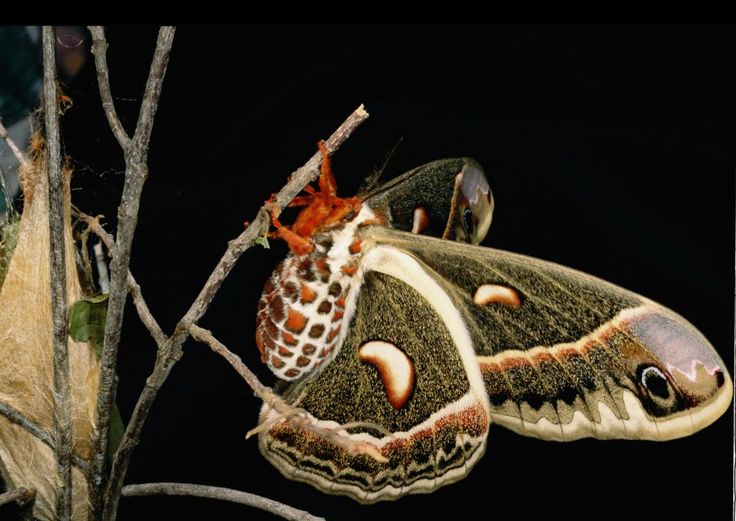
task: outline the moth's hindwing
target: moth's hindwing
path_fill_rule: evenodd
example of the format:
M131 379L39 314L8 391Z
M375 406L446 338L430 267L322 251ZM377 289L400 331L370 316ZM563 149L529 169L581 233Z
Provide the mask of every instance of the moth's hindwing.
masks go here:
M732 396L732 383L724 363L706 339L684 319L650 300L575 270L516 254L414 235L377 225L362 229L363 255L347 296L340 351L329 366L289 386L284 395L288 402L303 409L320 425L330 427L355 422L370 422L386 429L391 435L364 426L347 429L352 438L374 444L389 461L384 464L365 455L351 455L331 441L312 435L277 416L265 405L260 420L274 423L259 436L260 450L285 476L310 483L327 492L346 494L364 503L395 498L408 493L427 492L463 477L484 452L489 423L496 422L522 434L557 440L571 440L586 436L664 440L687 435L711 423L727 409Z
M473 361L471 351L461 352L446 322L419 292L397 278L375 271L366 272L358 292L352 296L355 308L346 337L336 358L318 374L289 387L284 397L296 407L302 408L326 427L355 422L368 422L381 425L391 436L370 428L349 428L350 437L374 444L389 461L381 463L366 455L351 455L329 441L309 434L284 421L279 422L260 437L260 447L265 456L288 477L309 482L326 492L347 494L362 502L393 499L410 492L426 492L463 477L484 452L489 420L487 401L478 366ZM413 378L402 400L389 402L386 385L392 377L380 374L383 370L412 371ZM403 366L391 358L391 353L368 364L361 348L372 343L380 350L391 350L393 346L407 357ZM267 421L273 413L265 407L260 421ZM392 376L401 386L402 373ZM471 348L466 340L464 350Z

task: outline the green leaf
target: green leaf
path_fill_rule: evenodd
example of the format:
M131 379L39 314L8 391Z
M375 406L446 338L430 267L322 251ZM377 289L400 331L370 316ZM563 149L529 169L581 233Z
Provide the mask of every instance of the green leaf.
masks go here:
M72 339L79 342L88 342L93 348L99 358L103 346L108 300L108 293L80 300L73 304L69 313L69 334ZM110 463L121 442L125 429L118 407L114 402L111 410L107 457Z
M255 239L254 243L259 245L263 247L265 249L270 249L270 244L269 244L267 236L263 235L265 236L259 236L259 237Z
M87 342L91 344L98 356L100 356L103 343L107 309L108 297L107 293L77 301L71 307L69 314L69 334L72 339L79 342Z

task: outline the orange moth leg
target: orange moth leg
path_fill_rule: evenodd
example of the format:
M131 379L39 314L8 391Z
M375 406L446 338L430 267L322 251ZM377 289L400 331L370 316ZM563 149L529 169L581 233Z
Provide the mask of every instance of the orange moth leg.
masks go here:
M322 155L322 159L319 182L320 191L332 197L336 197L336 181L332 172L331 165L331 161L325 141L319 141L318 144L319 149Z
M314 250L314 245L311 240L300 235L285 227L277 229L277 236L286 242L292 252L299 256L307 255Z

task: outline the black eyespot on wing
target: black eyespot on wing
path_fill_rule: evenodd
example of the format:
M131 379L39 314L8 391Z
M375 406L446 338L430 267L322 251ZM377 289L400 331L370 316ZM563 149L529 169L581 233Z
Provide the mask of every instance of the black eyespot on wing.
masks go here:
M659 369L653 366L646 366L641 372L640 381L649 394L662 399L668 399L670 395L669 385L665 376Z

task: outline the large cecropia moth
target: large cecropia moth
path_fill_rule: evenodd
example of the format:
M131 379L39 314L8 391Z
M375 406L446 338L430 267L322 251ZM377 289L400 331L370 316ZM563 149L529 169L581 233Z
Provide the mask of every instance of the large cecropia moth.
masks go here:
M688 435L712 423L729 407L734 387L725 365L708 341L682 317L646 298L586 274L556 264L513 253L477 246L489 229L494 201L482 168L471 159L442 160L422 166L373 191L351 199L338 199L325 153L319 191L312 189L296 203L306 206L290 229L273 220L293 251L267 281L258 308L256 340L264 361L279 378L290 381L281 394L290 404L303 410L314 423L330 428L352 423L344 435L373 445L386 461L355 453L297 427L264 404L261 414L260 452L287 477L309 483L326 492L344 494L367 504L431 490L463 478L483 455L491 422L524 435L563 442L584 437L668 440Z

